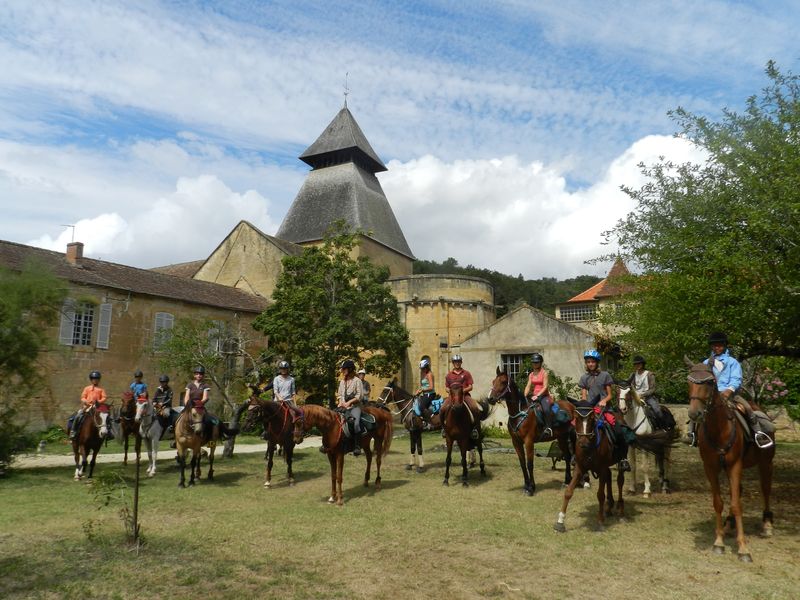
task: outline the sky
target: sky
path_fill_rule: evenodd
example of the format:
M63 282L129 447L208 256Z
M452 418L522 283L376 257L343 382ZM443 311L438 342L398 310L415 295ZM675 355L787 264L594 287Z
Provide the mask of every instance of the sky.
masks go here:
M604 274L610 264L585 262L613 251L601 235L636 207L619 186L638 187L646 183L638 165L666 157L675 161L702 161L703 153L675 135L677 127L666 113L678 107L718 120L724 108L742 110L746 98L766 86L765 65L772 58L783 71L797 71L800 4L786 1L553 2L516 0L470 1L282 1L64 2L4 0L0 10L0 239L63 251L73 236L91 257L147 268L206 257L242 218L269 233L275 233L309 170L298 158L342 107L346 77L348 106L388 170L378 176L414 254L420 259L447 259L529 278Z

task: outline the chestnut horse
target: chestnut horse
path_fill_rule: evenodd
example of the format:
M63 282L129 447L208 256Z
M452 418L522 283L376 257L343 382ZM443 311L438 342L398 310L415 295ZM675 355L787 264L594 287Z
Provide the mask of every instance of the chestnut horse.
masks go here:
M553 426L553 435L543 436L532 404L527 401L514 380L508 373L497 368L489 398L492 403L502 401L506 403L509 415L507 426L522 470L524 481L523 493L528 496L535 494L534 461L534 444L538 441L544 442L556 440L563 456L566 466L564 485L568 485L572 478L571 469L571 461L570 438L573 434L571 422L574 417L574 406L568 402L558 401L559 409L570 415L569 421L561 425Z
M413 411L415 397L410 393L397 385L396 380L392 380L387 383L380 396L380 401L385 404L394 403L398 411L392 411L394 415L398 415L405 428L409 433L410 445L410 459L405 470L412 470L416 467L416 473L422 473L425 468L423 454L422 437L425 421ZM439 429L438 420L434 417L436 421L435 428Z
M468 486L467 452L474 447L478 452L481 477L486 475L485 466L482 454L482 435L480 422L488 416L489 406L485 404L482 411L476 415L464 400L463 387L457 384L449 387L449 407L442 423L447 449L443 486L449 486L449 480L453 443L457 441L461 453L462 475L462 483L464 487ZM477 430L477 439L472 438L473 429Z
M322 451L328 454L331 472L331 494L327 502L343 506L343 496L342 487L344 458L350 444L343 431L343 423L338 412L316 405L306 404L304 408L304 419L295 421L294 436L295 443L302 441L303 433L314 427L318 428L322 434L323 442ZM384 406L377 404L362 405L362 413L372 415L376 422L376 428L372 431L363 431L362 423L361 447L365 455L367 463L364 479L364 486L369 486L372 457L375 453L377 471L375 483L376 490L381 488L381 475L380 471L382 458L387 454L391 446L393 431L393 421L391 412ZM370 440L374 440L374 448L370 447Z
M575 419L574 424L577 440L575 446L575 467L572 479L564 492L563 502L554 529L559 532L566 532L565 521L567 508L578 482L583 480L584 473L591 472L599 481L597 494L598 504L598 531L604 531L605 517L612 515L615 502L613 497L611 466L616 462L611 443L602 428L598 427L599 419L593 407L579 407L574 408ZM617 478L618 496L618 516L624 519L624 500L622 495L624 483L624 471L618 470Z
M138 460L140 455L142 440L139 424L135 422L137 407L137 402L133 392L127 391L122 394L119 414L120 430L121 437L119 441L124 445L124 455L123 464L127 466L128 460L129 438L133 434L134 440L135 452Z
M727 521L728 526L735 520L738 557L742 562L752 562L752 557L747 547L742 524L742 472L744 468L758 466L763 503L762 524L763 535L769 537L773 531L773 515L770 509L770 503L775 445L762 449L748 439L745 432L736 415L737 409L733 400L724 400L719 393L712 366L701 363L694 364L686 357L685 362L691 368L688 378L689 404L689 418L696 423L698 445L706 476L710 482L716 516L714 553L723 554L725 550L724 539L725 530L722 514L724 506L720 491L719 474L724 471L730 483L730 515Z
M108 420L108 413L100 413L95 403L89 410L85 412L79 429L71 441L74 455L74 459L76 467L74 477L77 482L85 474L88 462L88 480L92 479L96 458L103 441L101 434L101 429L107 429L107 425L104 421L103 414ZM87 459L91 452L91 462Z
M263 425L267 448L265 455L266 466L264 488L271 488L271 475L274 462L273 458L277 446L280 445L283 450L283 457L287 464L288 485L292 486L295 482L292 469L293 453L295 443L293 434L295 426L291 411L286 403L260 399L258 393L252 393L248 405L248 414L244 429L252 429L256 421L260 419Z

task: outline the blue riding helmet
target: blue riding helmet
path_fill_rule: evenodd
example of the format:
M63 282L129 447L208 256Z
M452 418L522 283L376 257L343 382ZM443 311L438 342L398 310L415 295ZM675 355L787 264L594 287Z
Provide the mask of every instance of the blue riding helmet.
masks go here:
M583 356L584 360L589 359L593 359L600 362L602 357L599 351L595 349L592 349L585 351Z

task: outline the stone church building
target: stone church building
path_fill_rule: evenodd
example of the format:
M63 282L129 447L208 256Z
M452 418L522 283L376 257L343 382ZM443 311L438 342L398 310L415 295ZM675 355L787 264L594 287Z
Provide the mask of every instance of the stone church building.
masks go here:
M70 243L66 254L0 241L0 264L15 270L34 257L68 282L69 297L53 335L55 349L47 353L47 384L43 396L30 400L28 416L32 427L58 424L78 405L78 396L91 369L100 370L110 398L118 398L130 382L133 369L142 368L151 386L157 385L157 362L153 349L157 333L182 317L206 317L246 328L269 303L285 256L299 254L304 246L320 244L331 223L342 218L354 229L365 231L355 252L389 268L391 289L397 300L401 318L410 332L412 344L399 377L402 387L413 391L419 379L417 364L422 356L429 356L437 382L443 382L454 351L464 355L464 366L475 374L475 394L484 395L496 365L517 370L523 357L535 351L543 353L547 365L563 375L577 378L582 370L581 350L594 344L591 334L581 327L558 320L526 305L496 321L493 288L487 281L464 275L412 275L413 254L376 175L387 169L366 138L346 105L300 157L311 169L274 237L266 234L245 220L239 223L207 258L147 270L82 257L82 243ZM181 390L187 374L171 374ZM371 379L373 390L380 390L385 382Z

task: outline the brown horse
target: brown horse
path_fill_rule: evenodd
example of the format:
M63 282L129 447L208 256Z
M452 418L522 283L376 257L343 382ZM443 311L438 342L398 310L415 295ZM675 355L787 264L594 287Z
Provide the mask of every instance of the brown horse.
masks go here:
M689 418L697 424L698 436L698 446L706 475L711 485L713 504L716 515L714 553L723 554L725 550L724 539L725 530L722 514L724 506L720 491L719 474L724 471L728 478L730 486L730 515L727 521L728 526L735 522L739 559L744 562L753 562L746 544L742 521L742 472L744 468L758 466L763 503L762 524L763 535L771 537L773 529L773 515L770 509L770 501L775 445L762 449L747 438L743 427L736 416L737 409L734 401L723 399L718 390L712 366L701 363L694 364L686 357L685 362L690 368L688 387L690 403Z
M139 424L135 422L137 406L136 399L132 391L127 391L122 394L119 414L120 432L121 437L120 440L124 447L124 455L123 464L127 466L128 460L129 438L133 434L136 457L139 460L142 441Z
M575 468L572 479L565 491L561 510L554 528L561 533L567 531L564 524L568 505L578 483L583 480L584 473L592 472L599 481L597 494L598 504L598 531L604 531L605 517L612 515L615 502L613 497L611 466L616 463L611 443L602 428L598 427L598 416L593 407L576 407L574 411L575 417L574 426L577 439L575 446ZM624 484L624 471L618 470L617 478L618 496L618 517L624 519L624 501L622 493Z
M410 446L410 459L405 470L412 470L416 468L416 473L422 473L425 469L422 441L422 434L425 429L425 421L414 410L414 403L415 397L397 384L395 379L387 383L380 396L381 402L385 404L394 404L397 409L393 414L398 415L402 423L409 434ZM431 429L440 429L440 424L437 414L431 420Z
M564 485L568 485L571 480L571 459L570 438L573 434L571 422L574 417L574 406L568 402L558 401L558 407L569 415L569 420L562 424L553 427L553 435L543 435L532 404L526 400L513 378L509 377L508 373L497 368L489 398L490 403L502 401L506 403L509 415L507 426L522 470L524 481L523 493L531 497L535 492L536 487L534 475L534 444L538 441L544 442L556 440L564 458L566 466Z
M271 475L274 462L273 458L277 446L280 445L283 450L283 457L287 464L288 485L293 486L295 482L292 469L293 453L295 443L293 434L295 426L291 411L285 403L259 399L259 394L255 393L250 397L248 405L248 416L244 428L251 429L259 418L263 425L267 447L265 454L266 467L264 487L271 488Z
M294 437L295 444L302 441L303 433L316 426L321 432L323 440L322 450L328 455L331 472L331 494L327 502L343 506L343 495L342 488L344 457L350 445L350 440L345 437L343 430L343 420L340 413L317 405L304 405L304 419L295 422ZM381 460L388 452L391 446L393 431L393 421L391 412L382 405L371 404L362 406L362 412L371 415L375 418L376 426L373 431L364 431L363 423L360 445L365 455L367 463L364 479L364 486L369 486L372 457L374 452L376 460L376 472L375 486L378 490L381 486ZM374 449L369 443L374 439Z
M449 480L453 443L457 441L461 453L462 475L462 483L464 487L468 486L467 452L474 447L478 450L481 477L486 475L485 466L482 454L482 435L480 422L488 416L489 410L489 405L485 403L482 412L475 414L465 402L463 388L456 384L449 387L449 407L442 423L447 449L447 454L445 464L445 474L443 485L449 486ZM472 434L473 430L477 430L477 439L473 439Z
M108 426L103 422L103 414L98 411L95 404L84 415L79 430L72 440L72 445L76 467L74 477L76 481L80 480L86 471L88 462L88 479L92 480L96 457L104 439L100 434L101 428ZM89 453L91 453L91 462L87 461ZM106 420L109 413L105 413Z

